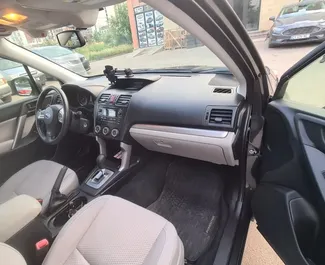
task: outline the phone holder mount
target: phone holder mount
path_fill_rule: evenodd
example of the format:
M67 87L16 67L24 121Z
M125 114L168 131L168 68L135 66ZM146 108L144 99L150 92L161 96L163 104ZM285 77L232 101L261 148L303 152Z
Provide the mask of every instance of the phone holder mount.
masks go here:
M116 75L117 69L118 68L113 68L113 66L107 65L106 64L105 69L103 72L106 77L110 82L112 85L115 84L116 84L117 80L118 79Z
M118 77L116 75L116 71L117 73L118 69L113 67L114 66L107 65L106 64L105 69L103 72L107 79L110 81L111 85L113 85L117 83ZM133 71L129 68L124 69L125 77L132 77L134 76Z

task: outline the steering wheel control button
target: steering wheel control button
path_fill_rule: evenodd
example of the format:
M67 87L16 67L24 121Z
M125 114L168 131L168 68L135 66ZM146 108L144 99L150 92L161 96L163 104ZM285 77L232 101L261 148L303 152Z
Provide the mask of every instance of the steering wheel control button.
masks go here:
M98 134L101 130L101 128L98 124L95 128L95 133L97 133Z
M61 123L63 123L64 109L63 108L61 109L60 110L58 114L58 121Z
M102 135L107 135L109 132L109 128L108 127L104 127L102 133L104 134Z
M117 137L119 133L119 130L117 129L113 129L111 132L111 134L113 137Z

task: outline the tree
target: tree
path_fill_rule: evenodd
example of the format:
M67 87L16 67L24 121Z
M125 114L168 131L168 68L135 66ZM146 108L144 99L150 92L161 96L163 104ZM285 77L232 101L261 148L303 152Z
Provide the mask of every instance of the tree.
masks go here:
M111 16L108 20L109 30L110 35L112 44L115 46L123 44L131 44L132 42L132 38L130 25L128 13L128 9L126 3L122 3L114 6L115 12L115 16Z

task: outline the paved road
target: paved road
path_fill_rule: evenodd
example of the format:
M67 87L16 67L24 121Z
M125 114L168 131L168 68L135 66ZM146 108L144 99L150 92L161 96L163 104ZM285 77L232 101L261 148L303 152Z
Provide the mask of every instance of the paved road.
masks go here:
M126 67L135 68L156 68L181 65L205 65L214 66L223 65L221 61L205 47L181 50L165 51L152 55L142 55L135 57L133 57L129 54L91 63L92 68L91 73L102 73L103 66L109 64L122 69ZM279 77L288 69L313 49L317 46L315 45L303 45L269 49L266 42L261 40L259 41L255 41L255 45L265 65L266 65L277 72ZM277 255L257 230L256 223L251 222L242 263L244 265L282 265L283 263Z
M288 69L317 46L318 45L312 44L304 45L288 46L279 48L269 49L266 42L260 41L254 43L265 65L269 66L272 69L277 71L281 75Z

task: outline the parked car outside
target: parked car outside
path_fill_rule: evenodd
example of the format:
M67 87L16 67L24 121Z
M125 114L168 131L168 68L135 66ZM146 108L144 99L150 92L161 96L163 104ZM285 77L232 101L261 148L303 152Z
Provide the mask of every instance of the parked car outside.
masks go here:
M310 42L321 42L325 40L325 0L306 0L292 5L284 6L277 17L270 17L270 20L275 22L269 32L269 46L270 48L282 45L283 44Z
M22 64L13 61L0 58L0 71L5 79L6 79L8 84L10 88L15 87L12 83L12 79L13 80L19 77L27 76L26 70L25 69ZM37 82L42 86L44 86L47 80L45 74L37 70L30 67L29 68L30 72L33 76L36 82ZM20 94L18 90L17 93L19 93ZM10 91L12 91L11 88Z
M12 91L10 86L9 85L7 81L1 73L0 74L0 105L4 103L6 103L11 102L12 98Z
M32 51L33 52L54 62L60 65L65 68L81 75L87 75L87 71L90 70L90 65L88 60L82 55L78 53L72 51L66 48L58 46L45 46L43 47L33 48Z
M78 55L83 65L85 70L88 71L91 69L89 60L83 55L79 53L74 53Z

